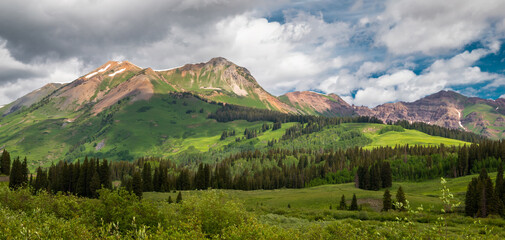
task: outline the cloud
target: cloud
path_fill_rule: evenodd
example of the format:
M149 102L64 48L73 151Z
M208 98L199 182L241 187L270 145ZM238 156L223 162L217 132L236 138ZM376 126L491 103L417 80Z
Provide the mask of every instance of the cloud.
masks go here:
M490 41L497 37L503 37L505 32L503 28L495 28L495 24L503 24L505 1L487 0L476 1L472 0L448 0L444 1L434 0L416 1L402 0L400 1L388 1L385 11L378 19L381 23L381 29L377 35L377 44L386 46L391 53L400 54L422 53L429 55L435 55L461 48L475 41Z
M253 2L242 0L164 1L149 0L143 1L126 0L118 2L114 1L72 0L63 3L45 0L38 1L30 0L21 2L8 0L0 2L0 36L8 41L7 46L15 58L25 62L40 58L64 59L76 56L80 56L86 61L109 59L116 52L125 52L128 56L128 49L148 45L153 42L166 38L172 28L176 27L196 30L210 26L223 18L241 13L257 5L269 6L265 1ZM23 14L19 14L21 9Z
M305 90L315 85L321 74L331 69L337 69L354 62L358 61L359 57L334 54L335 48L347 45L352 34L350 23L338 21L326 22L321 14L310 14L304 11L286 10L283 23L268 21L264 16L266 12L283 5L284 0L273 3L269 1L221 0L187 1L160 1L149 0L144 2L130 1L115 2L77 1L68 1L63 4L46 1L30 1L22 3L16 1L0 3L0 36L6 40L5 47L13 59L28 66L40 62L62 62L76 57L83 63L80 72L83 74L110 59L129 60L140 66L160 69L179 66L186 63L206 61L213 57L222 56L242 66L247 67L264 87L274 94L282 94L291 89ZM23 16L16 14L16 9L23 9ZM20 78L21 71L10 68Z
M260 84L274 94L282 94L291 89L298 89L305 90L313 86L319 75L329 69L336 69L359 60L359 57L335 56L330 52L338 46L343 46L348 43L351 33L349 24L338 22L328 23L324 21L322 17L303 13L294 13L285 19L285 23L271 22L264 18L258 17L253 13L249 12L224 19L207 29L191 31L181 28L172 28L170 36L140 49L133 61L144 66L150 62L156 62L176 66L182 62L205 61L215 56L223 56L239 65L247 67Z
M80 69L83 69L83 64L77 58L73 58L62 61L54 62L56 61L47 62L41 61L30 64L26 64L16 60L11 56L9 51L5 47L5 41L0 40L0 103L6 104L21 96L26 94L48 83L57 82L67 82L71 79L75 79L79 75Z
M478 67L472 66L476 61L496 50L492 48L490 49L478 49L471 51L465 51L449 59L441 59L436 61L427 68L421 73L417 75L412 71L407 69L398 70L390 74L386 74L377 78L359 79L360 85L356 87L361 89L356 92L354 98L348 98L353 104L370 106L372 107L385 102L406 101L414 101L422 97L454 86L472 84L485 83L490 81L499 80L503 83L504 79L502 75L484 72Z
M109 60L128 60L140 66L161 69L175 67L187 63L204 62L213 57L221 56L249 69L258 82L268 91L277 96L291 90L318 90L335 93L355 104L372 106L390 101L411 101L440 90L476 82L488 84L483 89L504 85L503 75L483 71L474 64L488 54L499 53L505 34L505 20L502 1L414 1L392 1L380 2L368 0L358 1L279 1L213 0L165 1L147 0L142 2L130 0L120 1L69 0L62 3L45 0L12 1L0 1L0 97L0 103L6 103L49 82L69 82ZM481 48L465 52L464 47L475 42Z

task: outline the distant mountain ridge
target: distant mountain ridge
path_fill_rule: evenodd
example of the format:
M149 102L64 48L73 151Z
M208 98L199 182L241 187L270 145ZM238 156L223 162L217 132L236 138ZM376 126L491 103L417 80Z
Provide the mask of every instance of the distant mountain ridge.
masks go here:
M505 99L487 100L474 97L467 97L453 91L440 91L440 92L430 95L413 102L400 102L383 104L371 109L364 107L355 107L356 114L370 116L374 116L386 122L391 121L406 120L410 122L422 122L437 125L444 127L469 131L495 139L500 139L505 137Z
M156 94L165 94L171 92L190 92L206 100L296 114L305 114L331 116L374 116L385 122L403 120L433 124L449 128L466 130L495 139L505 138L505 99L489 100L465 96L452 91L442 91L425 97L413 102L405 102L387 103L371 108L360 106L352 106L335 94L322 94L309 91L292 92L276 97L264 90L246 68L239 66L219 56L205 63L189 64L177 68L156 71L150 68L141 68L127 61L110 61L90 72L67 84L49 84L24 96L0 109L0 113L5 116L32 105L43 100L49 104L57 117L59 111L72 113L68 121L73 121L83 115L85 109L95 116L123 99L127 99L132 103L141 100L149 100Z

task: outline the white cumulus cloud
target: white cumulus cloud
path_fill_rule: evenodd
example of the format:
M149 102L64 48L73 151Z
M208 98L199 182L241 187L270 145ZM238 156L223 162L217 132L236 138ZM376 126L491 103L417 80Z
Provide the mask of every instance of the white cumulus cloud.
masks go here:
M489 0L481 0L477 1L471 0L425 0L421 1L407 0L395 0L387 2L385 12L380 16L382 29L377 36L377 42L386 46L389 51L395 54L409 54L418 52L430 55L434 55L460 48L468 44L478 40L490 41L497 37L503 37L505 32L503 28L495 28L494 25L502 23L505 16L505 1Z

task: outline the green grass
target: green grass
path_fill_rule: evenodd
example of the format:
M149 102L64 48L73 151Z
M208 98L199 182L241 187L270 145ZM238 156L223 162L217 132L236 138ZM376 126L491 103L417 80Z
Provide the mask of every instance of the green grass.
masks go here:
M247 209L254 211L269 212L273 213L283 210L287 210L288 203L291 207L291 210L310 213L329 210L331 204L335 210L340 201L341 196L345 195L348 205L350 204L353 194L356 194L359 204L363 204L369 211L376 212L381 211L384 189L377 191L364 190L356 188L353 183L345 183L347 184L324 185L316 187L297 189L256 190L252 191L230 190L223 190L228 194L230 198L236 199L244 203ZM422 205L424 209L438 213L442 207L442 202L439 197L441 188L440 179L435 179L422 182L394 182L391 192L394 199L398 187L401 185L412 208L415 209ZM467 186L471 179L478 175L470 175L464 177L448 179L446 185L459 201L464 203L464 197ZM174 199L178 193L163 193L149 192L144 194L144 198L157 201L164 201L170 196ZM196 191L183 191L183 196L190 195L197 195L203 192L196 189ZM496 173L490 173L491 178L496 178Z
M423 133L416 130L412 130L406 129L405 132L398 132L392 131L381 134L378 134L378 130L386 126L383 125L375 124L371 124L362 129L366 135L372 139L373 143L366 146L367 149L371 149L375 147L385 146L406 145L406 144L413 145L438 145L442 144L450 146L454 145L458 146L470 143L462 141L435 136L433 136Z
M488 113L497 114L497 113L493 107L485 104L473 104L475 105L466 106L462 112L462 117L465 118L471 113L476 112L480 113L484 113L485 119L488 120L494 120L485 114L486 113Z
M256 98L247 97L233 96L223 95L219 95L217 96L211 98L211 99L219 102L223 102L232 104L237 105L249 107L261 109L268 109L267 105Z
M504 118L496 109L491 106L484 104L476 104L470 105L465 107L465 108L462 112L462 117L466 118L469 114L473 113L477 113L477 117L482 118L483 121L487 122L486 128L491 129L496 131L493 132L495 133L491 132L493 138L499 139L505 137L505 127L501 126L503 124L496 124L499 126L494 126L497 119ZM475 133L480 134L485 130L482 126L475 126L468 124L463 124L467 129Z

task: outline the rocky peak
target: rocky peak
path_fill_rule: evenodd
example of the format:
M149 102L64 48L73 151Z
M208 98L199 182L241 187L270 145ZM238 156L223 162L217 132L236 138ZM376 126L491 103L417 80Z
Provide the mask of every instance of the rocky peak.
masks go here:
M443 90L441 91L431 95L429 95L414 102L411 104L433 104L437 105L442 103L449 106L453 106L457 108L463 108L464 103L468 98L456 92L452 91L449 91Z
M282 97L291 105L297 107L300 112L307 114L321 114L331 116L348 116L353 115L354 111L352 107L338 96L339 95L334 94L326 95L310 91L296 91L287 93Z
M206 63L206 65L220 66L229 65L235 65L235 64L222 57L216 57L214 58L213 58Z

